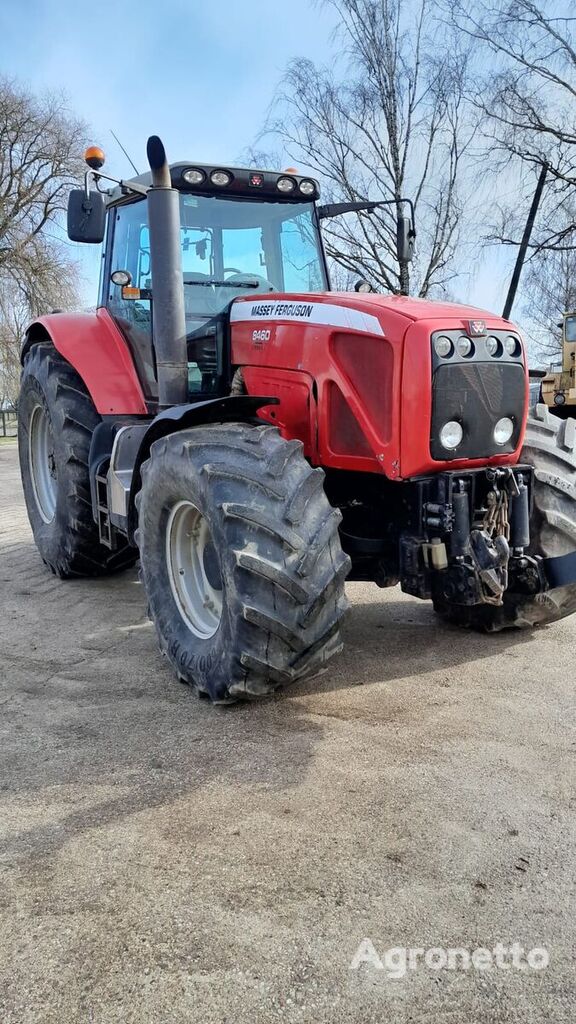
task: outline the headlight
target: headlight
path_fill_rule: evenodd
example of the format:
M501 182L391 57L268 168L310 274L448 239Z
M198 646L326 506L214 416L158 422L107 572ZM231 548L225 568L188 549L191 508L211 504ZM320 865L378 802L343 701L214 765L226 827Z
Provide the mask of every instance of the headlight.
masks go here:
M509 356L516 356L518 349L518 342L516 338L512 336L507 336L504 341L504 346L505 350Z
M554 404L558 406L564 405L566 400L565 397L564 393L556 393L554 396Z
M452 354L453 348L451 340L445 336L440 336L434 340L434 348L437 355L442 358L446 358Z
M189 168L183 172L182 178L189 184L196 186L202 184L206 177L205 172L199 169L193 168Z
M112 272L110 276L112 283L118 286L125 287L129 286L132 280L130 272L125 270L117 270Z
M296 183L293 178L284 177L280 177L277 182L277 186L278 190L284 193L289 193L294 191L296 187Z
M500 349L500 342L496 337L490 336L486 340L486 348L490 356L496 356Z
M502 417L495 425L493 434L495 442L499 445L505 445L510 439L514 431L514 423L512 419L508 417Z
M440 441L443 447L449 450L456 449L463 439L463 429L460 423L456 421L449 421L441 428L439 436Z
M310 196L314 194L316 190L315 183L311 180L305 179L300 182L299 188L301 192L305 195Z
M215 170L210 174L210 179L213 184L220 187L224 187L230 184L232 180L232 174L225 170Z
M456 345L458 352L462 357L467 357L471 355L473 351L473 344L471 340L464 336L458 338Z

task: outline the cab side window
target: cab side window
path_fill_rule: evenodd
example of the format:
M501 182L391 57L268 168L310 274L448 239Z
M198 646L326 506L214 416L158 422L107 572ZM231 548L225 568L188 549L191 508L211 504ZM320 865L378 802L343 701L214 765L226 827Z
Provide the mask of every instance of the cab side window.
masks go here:
M139 289L151 289L150 270L150 248L146 201L140 202L117 208L115 215L111 265L110 271L124 270L130 273L133 287ZM109 282L109 308L114 315L150 328L150 301L146 299L125 299L122 294L122 287Z
M147 220L147 204L145 200L116 208L114 215L112 251L110 265L110 272L122 270L131 273L131 288L142 290L151 290L150 247L149 232ZM152 343L151 306L150 299L142 297L128 298L124 296L122 287L108 280L108 309L127 339L130 347L145 394L149 397L155 397L157 389Z

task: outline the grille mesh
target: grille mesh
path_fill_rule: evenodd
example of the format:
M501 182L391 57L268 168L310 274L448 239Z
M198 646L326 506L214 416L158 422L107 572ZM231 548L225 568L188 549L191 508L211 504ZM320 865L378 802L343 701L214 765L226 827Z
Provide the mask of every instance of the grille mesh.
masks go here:
M460 363L438 366L433 376L432 425L430 447L432 458L439 461L455 458L482 458L497 454L508 454L514 451L518 444L525 406L525 379L524 368L518 363ZM440 444L439 434L443 425L450 420L457 420L463 426L464 436L459 447L451 453ZM510 417L516 426L508 444L498 446L494 440L493 432L496 421L505 416Z

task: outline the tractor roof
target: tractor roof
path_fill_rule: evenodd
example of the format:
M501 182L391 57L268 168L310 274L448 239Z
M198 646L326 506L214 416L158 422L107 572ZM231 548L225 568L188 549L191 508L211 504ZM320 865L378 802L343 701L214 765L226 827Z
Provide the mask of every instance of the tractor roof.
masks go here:
M208 165L189 162L178 162L170 165L171 185L178 190L192 194L223 196L229 194L237 197L273 199L277 201L295 201L308 202L319 199L320 189L316 180L308 176L301 176L291 169L283 172L250 168L236 168L214 164ZM107 205L114 205L134 198L120 186L116 186L106 198ZM146 188L152 186L151 172L125 179L124 185L129 187L131 183Z

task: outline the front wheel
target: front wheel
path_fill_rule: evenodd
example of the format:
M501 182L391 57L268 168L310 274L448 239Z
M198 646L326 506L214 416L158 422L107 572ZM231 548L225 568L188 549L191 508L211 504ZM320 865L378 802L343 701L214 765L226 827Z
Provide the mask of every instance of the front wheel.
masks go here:
M137 534L143 580L161 648L180 677L216 702L270 693L282 685L317 674L341 646L338 626L347 607L343 584L351 563L341 550L338 532L340 512L331 508L323 490L323 471L308 466L299 441L285 441L274 427L239 424L200 426L157 440L142 470L142 488L137 500L139 518Z
M524 446L520 461L534 468L534 499L530 527L531 542L527 554L554 557L567 554L576 548L576 419L561 420L554 416L544 404L538 404L531 412L528 420ZM498 631L508 627L530 627L555 621L576 612L576 583L528 597L505 593L503 606L499 607L485 605L469 607L458 606L445 601L435 603L435 608L444 618L453 623L487 631Z

